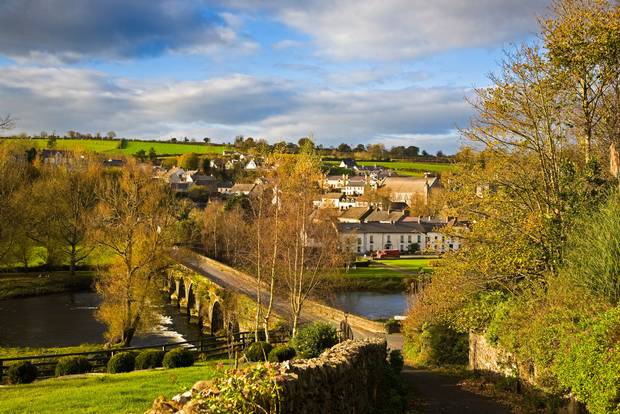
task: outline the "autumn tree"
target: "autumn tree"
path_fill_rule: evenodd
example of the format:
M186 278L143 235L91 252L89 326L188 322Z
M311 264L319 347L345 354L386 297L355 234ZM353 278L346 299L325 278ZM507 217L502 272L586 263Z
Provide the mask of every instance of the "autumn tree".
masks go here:
M169 265L168 252L174 241L174 199L169 190L160 182L151 178L151 173L148 168L142 168L130 160L121 171L110 171L105 174L97 188L96 193L99 202L96 212L97 220L94 236L98 244L111 252L113 259L109 268L100 270L98 274L97 290L103 299L96 316L107 325L106 336L111 343L118 343L128 346L137 331L148 329L154 322L155 311L153 305L158 299L158 282Z

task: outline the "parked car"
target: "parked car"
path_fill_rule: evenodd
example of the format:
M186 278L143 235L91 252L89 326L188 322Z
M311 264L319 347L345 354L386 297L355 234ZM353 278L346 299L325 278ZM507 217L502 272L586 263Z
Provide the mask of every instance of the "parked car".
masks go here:
M376 252L375 258L378 259L385 259L400 258L400 251L396 249L390 249L392 250L385 249L387 250L380 250Z

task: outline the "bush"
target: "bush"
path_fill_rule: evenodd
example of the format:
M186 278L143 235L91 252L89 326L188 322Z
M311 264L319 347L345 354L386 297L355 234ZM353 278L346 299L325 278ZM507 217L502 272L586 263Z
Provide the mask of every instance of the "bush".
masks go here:
M272 349L268 356L268 361L273 362L282 362L290 360L296 356L296 352L294 348L290 346L285 345L281 345Z
M86 373L92 371L92 366L88 359L84 357L74 356L76 357L66 357L59 359L55 369L55 375L58 376L80 374Z
M148 369L155 368L163 366L163 361L165 353L164 351L156 350L144 350L138 354L135 360L135 369L139 370L144 369Z
M336 329L326 323L318 322L313 324L304 326L299 331L292 341L292 345L300 356L306 358L314 358L319 356L324 350L333 346L338 343L338 337Z
M10 383L15 384L27 384L32 382L36 379L38 372L37 367L33 365L30 361L21 361L10 366L8 370L8 378Z
M163 366L166 368L175 368L188 367L194 365L194 356L192 352L187 349L183 348L176 348L166 353L163 359Z
M408 356L415 364L420 365L440 366L443 365L462 365L468 363L468 353L469 343L467 334L460 333L441 325L432 325L425 323L421 331L415 332L407 332L407 336L405 346L405 350Z
M267 342L263 341L258 341L253 343L246 349L244 354L248 361L254 362L261 361L265 361L272 350L273 346Z
M391 350L388 356L388 361L390 365L396 374L400 373L404 365L404 359L402 354L400 350Z
M385 329L387 334L397 333L401 332L401 322L394 319L395 318L390 318L384 323Z
M117 373L130 372L134 370L135 365L136 353L132 352L121 352L112 356L108 362L107 367L107 371L110 373Z

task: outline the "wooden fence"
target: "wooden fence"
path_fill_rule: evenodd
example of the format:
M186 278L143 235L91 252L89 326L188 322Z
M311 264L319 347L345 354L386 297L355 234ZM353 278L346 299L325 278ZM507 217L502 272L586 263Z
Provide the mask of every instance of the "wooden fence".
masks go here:
M55 368L59 360L64 357L79 356L89 360L94 372L105 372L110 358L119 352L140 351L149 349L167 351L179 347L184 347L206 358L225 355L232 357L236 351L242 351L254 341L255 337L254 332L239 332L224 336L207 337L195 340L149 346L119 348L82 352L58 354L36 355L8 358L0 358L0 385L6 377L5 371L13 364L20 361L29 361L38 368L37 379L49 378L55 376ZM270 333L270 340L272 344L284 343L288 339L286 335L278 332Z

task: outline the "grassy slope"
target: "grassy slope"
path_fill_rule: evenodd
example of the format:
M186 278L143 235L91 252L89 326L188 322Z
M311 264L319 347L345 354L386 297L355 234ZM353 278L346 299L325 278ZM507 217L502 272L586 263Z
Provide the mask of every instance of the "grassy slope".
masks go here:
M63 271L59 272L48 272L18 273L0 274L0 299L5 299L15 297L31 296L75 290L87 289L92 285L94 272L88 271L79 271L73 276L68 272Z
M140 150L149 151L152 146L158 155L166 154L169 155L176 155L193 152L201 154L214 153L220 154L227 148L224 146L215 146L196 143L185 144L181 143L159 142L129 141L126 149L118 149L119 140L90 140L68 139L58 139L56 149L78 149L112 155L122 154L127 155L131 155ZM30 141L35 147L43 149L47 147L47 140L43 139L35 139Z
M154 399L161 395L169 398L179 392L187 390L197 381L210 379L222 373L224 368L219 366L217 360L204 363L198 363L192 367L168 370L159 369L120 374L106 374L43 380L27 385L0 387L0 414L21 413L55 414L60 413L142 413L149 409Z
M376 261L383 264L389 266L396 267L403 270L408 271L423 271L432 272L434 264L438 262L438 259L420 258L416 258L412 259L403 259L381 260Z
M34 355L50 355L96 351L104 349L102 344L83 344L78 346L66 347L38 348L29 348L25 347L13 348L4 348L0 347L0 358L12 358L29 356Z
M452 164L442 163L416 162L386 162L364 161L358 161L358 164L365 166L372 166L377 165L392 169L403 175L419 176L426 172L430 172L441 173L450 171L453 166Z

